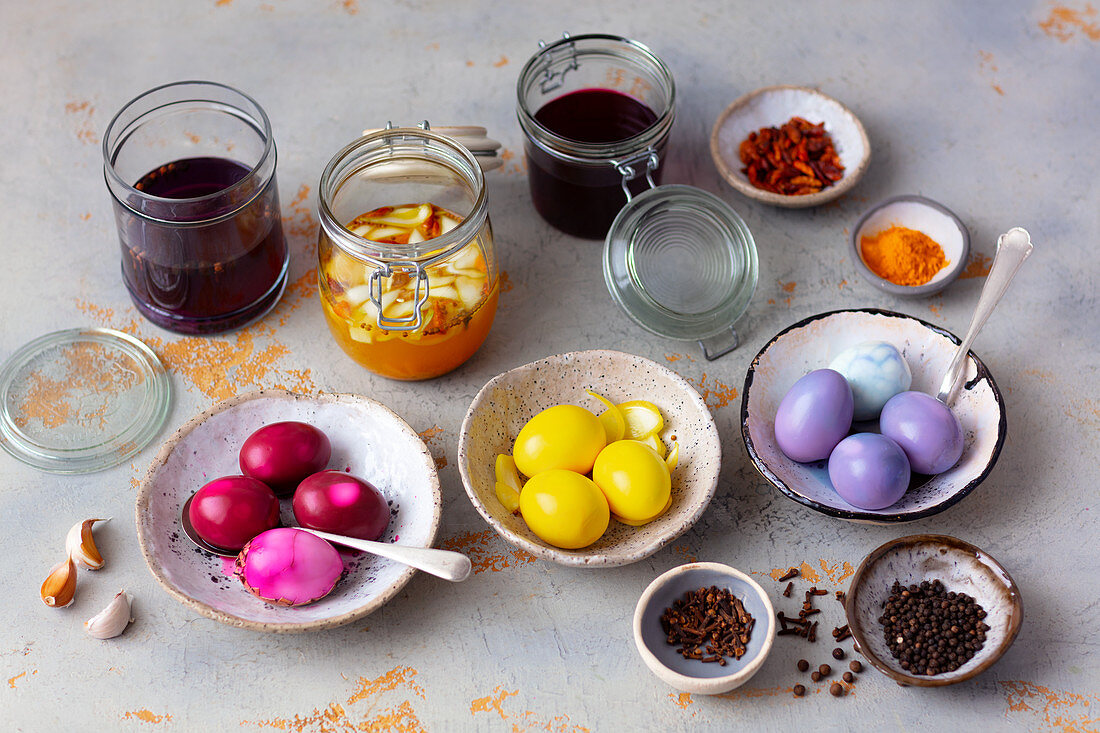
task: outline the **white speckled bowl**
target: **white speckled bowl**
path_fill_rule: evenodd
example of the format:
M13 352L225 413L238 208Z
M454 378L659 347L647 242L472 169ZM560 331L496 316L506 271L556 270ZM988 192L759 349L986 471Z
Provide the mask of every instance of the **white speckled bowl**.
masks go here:
M991 472L1006 438L1007 424L1003 400L990 372L972 351L967 360L963 385L951 406L962 425L965 436L964 454L955 466L918 486L913 484L899 502L879 510L859 509L842 500L832 487L824 461L802 464L787 458L775 443L774 420L779 403L792 384L811 370L827 367L834 357L847 348L863 341L887 341L899 349L913 372L912 389L935 395L960 339L937 326L900 313L871 309L828 312L812 316L781 331L762 348L748 369L742 397L742 434L749 456L761 474L788 497L819 512L846 519L885 524L917 520L943 511L969 494Z
M207 481L220 476L239 474L238 452L249 434L267 424L289 420L305 422L324 431L333 445L329 468L345 470L374 484L391 503L391 521L382 541L421 547L432 546L441 518L442 497L434 462L422 440L403 420L385 406L361 396L341 394L300 395L278 390L264 390L226 400L190 420L163 446L140 485L136 505L136 523L139 543L152 575L173 597L205 616L230 625L265 632L301 632L334 627L360 619L389 601L409 580L416 570L369 554L350 555L341 550L347 572L331 594L314 604L291 608L268 604L251 595L232 574L232 558L219 558L197 548L183 533L180 522L182 504ZM292 519L288 498L282 502L284 523Z
M870 553L853 575L845 604L849 627L861 652L872 665L900 684L932 687L949 685L972 678L992 666L1014 642L1023 620L1022 602L1018 588L1006 570L994 559L978 548L954 537L938 535L913 535L887 542ZM987 613L984 622L990 626L982 649L957 670L933 676L912 675L903 670L888 648L878 619L895 580L907 586L937 579L942 581L947 590L971 595Z
M770 652L777 632L774 609L766 592L749 576L727 565L710 562L683 564L657 577L644 591L636 607L633 620L633 634L637 650L648 668L659 678L676 689L693 694L722 694L743 685L759 670ZM755 621L744 656L739 659L729 658L726 666L685 658L676 651L676 647L668 644L660 623L661 614L687 592L713 585L731 591L743 604Z
M783 85L762 88L738 98L720 114L713 128L710 141L711 155L720 173L730 185L744 195L771 205L789 208L802 208L816 206L834 200L849 191L863 175L870 161L871 149L869 140L861 122L850 110L838 101L814 89L798 86ZM743 172L739 152L740 144L751 133L765 127L779 127L795 115L813 123L824 122L844 169L844 175L839 181L815 194L797 196L779 194L754 187Z
M671 370L645 358L607 349L564 353L517 367L492 379L477 393L462 423L457 460L463 483L474 507L502 537L538 557L565 565L594 567L627 565L649 556L690 528L706 509L716 489L721 459L721 448L717 428L704 400L688 382ZM680 447L678 464L672 475L673 499L669 511L643 527L630 527L612 519L607 531L596 543L579 550L560 549L547 544L530 531L521 517L509 513L496 498L494 466L497 454L512 452L514 440L525 423L540 411L558 404L575 404L599 413L604 406L585 392L590 389L617 403L635 399L648 399L662 411L666 427L663 435L676 434Z
M850 241L850 252L862 276L877 288L891 294L906 297L928 296L939 292L956 279L966 266L970 249L969 233L962 221L951 211L933 200L912 194L890 198L877 204L863 215L852 230ZM863 236L873 236L895 225L923 232L942 247L948 263L927 284L916 286L898 285L880 277L869 268L862 258L860 242Z

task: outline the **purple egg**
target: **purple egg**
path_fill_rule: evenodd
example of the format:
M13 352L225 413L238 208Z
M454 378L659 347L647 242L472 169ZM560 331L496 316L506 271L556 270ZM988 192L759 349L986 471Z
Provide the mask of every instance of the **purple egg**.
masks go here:
M798 462L808 462L826 459L850 429L853 417L853 394L848 382L840 373L830 369L821 369L810 372L797 381L784 396L778 408L775 420L775 435L778 446L787 457Z
M964 449L964 437L960 421L948 407L931 396L918 391L908 391L897 394L884 405L880 418L880 429L882 433L898 443L908 458L913 471L925 474L937 474L948 470L958 462Z
M835 490L848 503L861 509L874 510L888 507L900 500L908 487L911 473L908 459L900 446L887 436L871 433L860 433L847 437L838 444L830 456L828 466L829 475Z

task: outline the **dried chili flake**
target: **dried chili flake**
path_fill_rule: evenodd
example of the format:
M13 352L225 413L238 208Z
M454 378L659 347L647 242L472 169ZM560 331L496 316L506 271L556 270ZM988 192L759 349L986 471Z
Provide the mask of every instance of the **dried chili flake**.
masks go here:
M824 123L811 123L801 117L793 117L780 127L767 127L751 133L739 146L739 157L744 166L742 170L754 187L784 195L803 195L817 193L843 178L844 169L829 133L824 130Z

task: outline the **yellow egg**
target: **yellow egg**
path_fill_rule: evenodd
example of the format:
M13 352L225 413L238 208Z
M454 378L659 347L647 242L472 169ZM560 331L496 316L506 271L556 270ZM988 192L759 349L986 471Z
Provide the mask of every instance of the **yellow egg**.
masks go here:
M515 441L513 456L517 467L525 476L532 477L544 471L555 469L564 469L584 474L590 471L597 456L607 443L605 430L599 419L592 412L575 405L559 405L544 410L531 419L521 430Z
M529 528L546 543L565 549L578 549L588 546L600 538L606 530L610 520L608 503L600 489L588 478L576 472L560 469L550 469L536 474L525 483L520 493L520 511Z
M654 518L664 511L669 502L671 494L671 481L668 467L660 455L649 446L634 440L622 440L608 445L597 457L593 470L593 479L608 501L611 511L617 516L630 521L647 521Z

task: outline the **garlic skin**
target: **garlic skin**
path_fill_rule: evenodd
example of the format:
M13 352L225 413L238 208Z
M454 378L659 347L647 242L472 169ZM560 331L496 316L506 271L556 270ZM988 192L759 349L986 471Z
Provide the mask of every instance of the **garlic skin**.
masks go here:
M104 609L83 624L88 634L97 639L109 639L119 636L133 620L131 613L131 601L129 595L124 591L120 591Z
M40 592L43 602L48 606L56 608L65 608L74 601L77 577L77 568L72 558L67 556L66 560L54 566L43 583Z
M105 566L105 562L96 545L92 533L92 528L95 523L109 521L109 518L93 518L75 524L69 531L66 537L66 550L70 557L80 566L90 570L98 570Z

